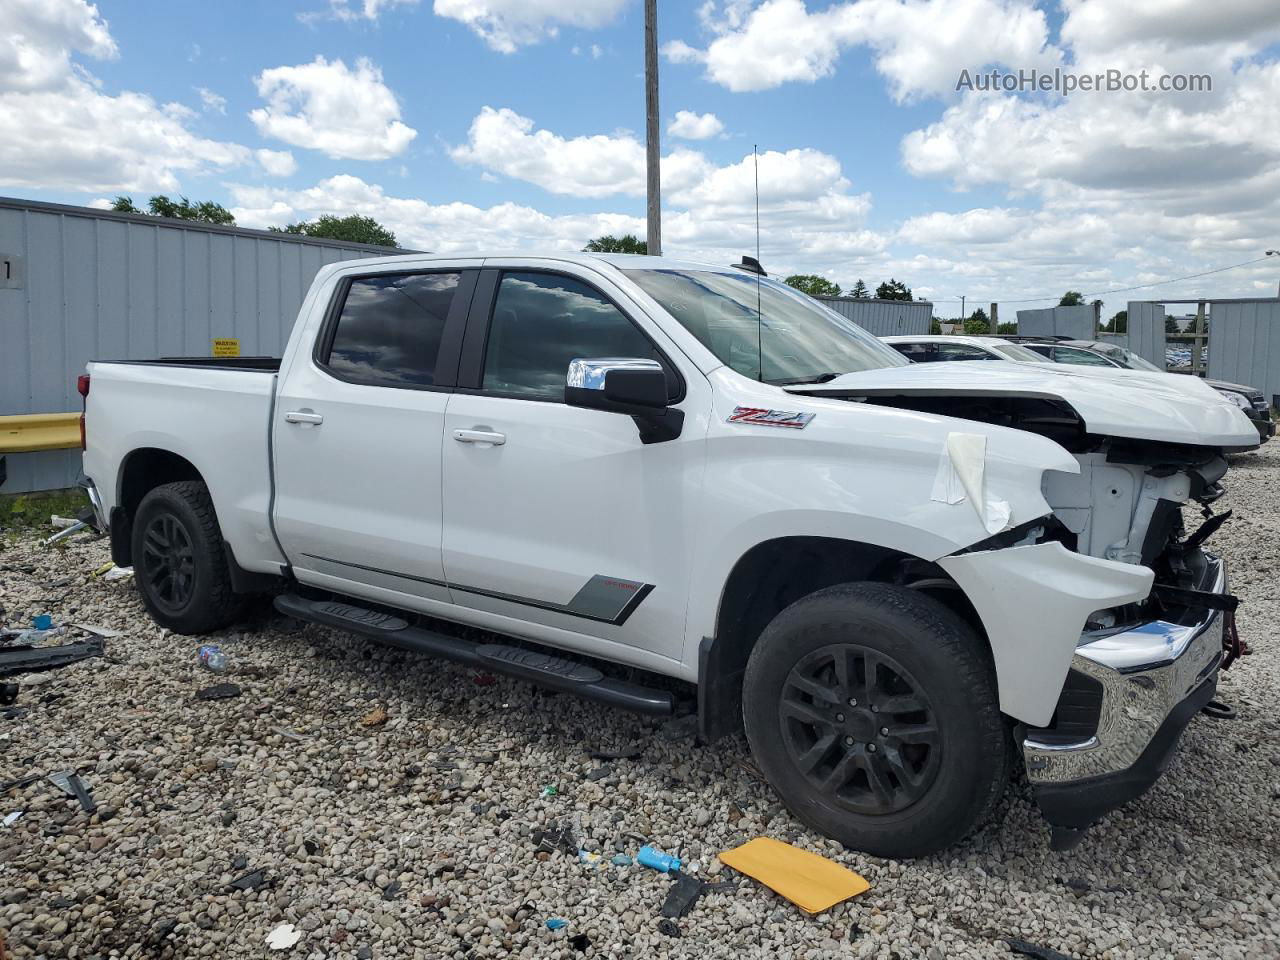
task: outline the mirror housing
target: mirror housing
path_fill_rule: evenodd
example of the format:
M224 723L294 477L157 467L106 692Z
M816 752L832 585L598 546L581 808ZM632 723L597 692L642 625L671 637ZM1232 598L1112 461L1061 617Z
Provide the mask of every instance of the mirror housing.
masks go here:
M668 406L667 380L665 371L657 361L639 358L601 358L597 359L575 359L570 362L566 378L565 401L567 405L629 415L635 420L643 443L661 442L679 437L683 422L683 412Z

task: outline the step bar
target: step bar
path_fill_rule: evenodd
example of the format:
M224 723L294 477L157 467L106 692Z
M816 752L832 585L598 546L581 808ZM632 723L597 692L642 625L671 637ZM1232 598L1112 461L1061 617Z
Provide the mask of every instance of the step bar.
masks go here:
M441 658L530 681L545 687L640 714L664 716L674 713L675 699L671 692L606 677L600 670L588 664L556 655L499 643L479 644L411 624L405 617L364 608L340 599L310 600L291 593L275 597L274 605L279 612L293 618L349 631L389 646Z

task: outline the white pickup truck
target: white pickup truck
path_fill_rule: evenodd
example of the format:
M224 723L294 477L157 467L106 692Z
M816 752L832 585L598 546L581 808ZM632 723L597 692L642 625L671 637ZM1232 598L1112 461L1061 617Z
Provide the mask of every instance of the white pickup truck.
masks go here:
M118 564L133 564L144 603L157 622L185 635L212 632L234 621L249 594L270 593L285 614L653 715L673 712L683 683L695 686L700 735L706 740L744 729L756 762L799 820L853 847L889 857L924 855L958 841L991 816L1020 758L1059 849L1076 843L1087 826L1150 786L1167 764L1183 728L1213 694L1235 610L1221 562L1200 548L1223 515L1188 535L1182 504L1208 506L1221 494L1226 452L1255 448L1259 436L1245 415L1206 386L1201 394L1159 376L1101 380L1064 366L917 364L747 262L733 269L659 258L574 255L453 258L409 255L326 266L308 292L283 359L93 362L79 386L85 398L87 484ZM492 642L476 643L454 623L491 632Z

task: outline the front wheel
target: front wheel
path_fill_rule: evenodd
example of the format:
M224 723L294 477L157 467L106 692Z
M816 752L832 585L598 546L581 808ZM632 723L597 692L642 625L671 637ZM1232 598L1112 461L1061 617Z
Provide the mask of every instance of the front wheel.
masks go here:
M752 653L744 679L743 702L746 733L757 763L793 814L814 829L853 848L889 858L923 857L959 841L989 818L1007 785L1008 759L992 664L983 644L965 622L936 600L909 589L877 583L850 583L823 589L787 607L765 629Z
M243 598L233 592L218 521L205 483L197 481L179 481L158 486L143 496L132 525L132 555L135 577L145 606L157 624L188 635L212 632L233 622L243 610Z

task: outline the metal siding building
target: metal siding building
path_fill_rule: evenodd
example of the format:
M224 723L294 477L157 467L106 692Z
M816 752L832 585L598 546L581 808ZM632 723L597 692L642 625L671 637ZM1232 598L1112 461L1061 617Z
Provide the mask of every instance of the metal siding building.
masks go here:
M1017 333L1021 336L1041 336L1064 335L1072 339L1089 340L1094 339L1096 308L1091 305L1077 305L1017 311Z
M239 338L242 355L280 355L310 282L321 266L337 261L389 254L389 248L0 197L0 415L79 411L81 404L74 381L91 359L144 359L175 355L210 355L212 338ZM66 487L75 484L80 470L79 451L9 454L6 493Z
M926 301L904 301L841 297L815 297L821 302L876 336L928 334L933 314L933 303Z
M1268 402L1275 403L1275 397L1280 394L1280 298L1223 300L1209 302L1208 377L1253 386L1261 390Z

